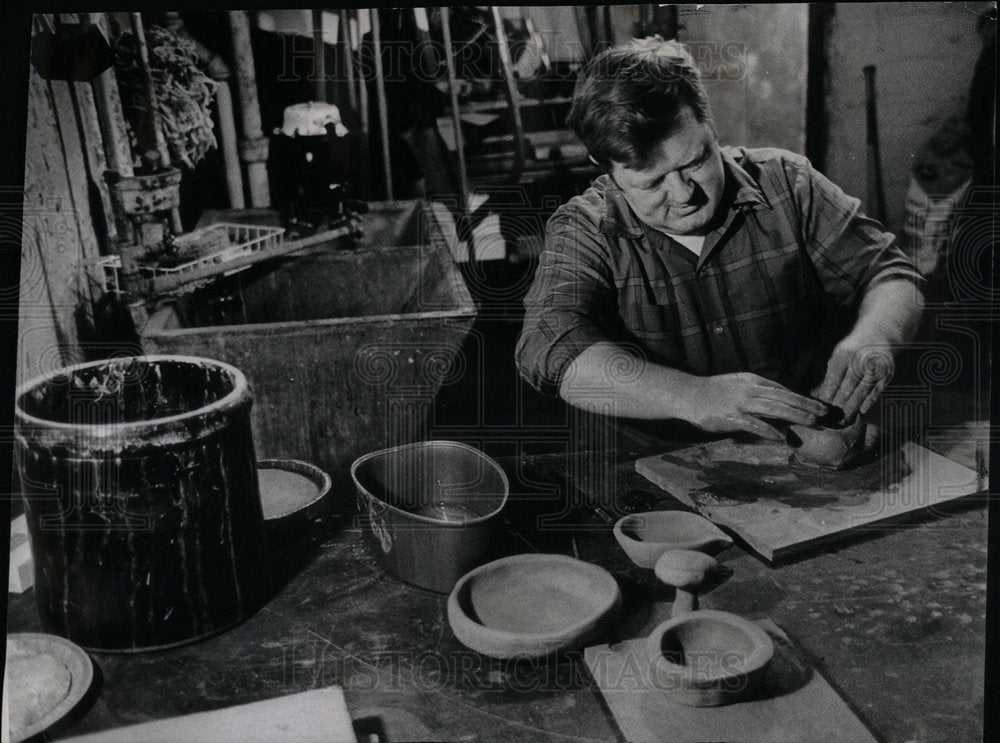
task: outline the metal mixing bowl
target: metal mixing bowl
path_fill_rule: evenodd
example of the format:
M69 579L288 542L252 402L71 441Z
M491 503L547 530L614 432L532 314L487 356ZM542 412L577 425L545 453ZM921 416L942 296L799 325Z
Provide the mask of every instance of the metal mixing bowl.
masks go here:
M471 446L451 441L428 441L385 449L359 457L351 466L351 475L357 489L360 509L367 516L364 531L385 570L393 575L418 586L442 593L449 593L460 577L481 563L487 552L493 526L507 499L510 486L505 473L494 460Z

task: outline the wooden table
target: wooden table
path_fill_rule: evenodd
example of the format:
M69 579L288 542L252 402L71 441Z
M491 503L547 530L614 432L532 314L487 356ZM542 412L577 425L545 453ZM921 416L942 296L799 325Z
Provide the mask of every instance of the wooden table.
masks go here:
M613 741L619 735L578 652L534 663L491 660L461 646L452 634L446 618L446 598L386 577L363 541L358 521L333 519L309 546L275 545L277 590L268 604L242 625L202 642L168 651L127 655L92 653L100 678L94 697L58 734L70 735L258 700L336 684L343 686L353 719L379 716L390 740ZM850 543L831 547L773 568L736 546L720 557L735 573L728 582L702 598L704 608L723 608L751 619L770 618L798 642L813 663L879 738L888 741L981 741L983 710L987 528L984 498L946 514L901 527L878 528ZM673 597L649 572L633 565L613 540L610 526L588 507L557 516L539 530L536 517L558 514L567 495L581 495L565 478L582 470L563 455L500 460L512 479L511 513L496 554L536 550L573 554L606 567L618 579L625 597L621 619L606 642L642 635L654 609ZM633 470L630 463L644 451L626 449L608 453L612 487L603 491L608 511L678 505ZM9 596L9 631L39 631L32 593Z

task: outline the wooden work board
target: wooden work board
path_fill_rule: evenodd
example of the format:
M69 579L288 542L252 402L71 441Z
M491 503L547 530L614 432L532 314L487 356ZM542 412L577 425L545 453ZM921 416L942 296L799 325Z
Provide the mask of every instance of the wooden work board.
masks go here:
M784 443L758 440L722 439L640 459L635 464L637 472L691 508L736 534L743 542L768 561L778 560L806 549L851 535L891 519L899 519L985 490L984 475L910 441L889 451L878 453L856 468L838 471L806 466L793 461L792 450Z
M795 643L770 620L756 622L773 638L775 652L765 676L762 689L751 699L718 707L693 707L674 702L651 680L648 671L652 661L644 638L585 648L584 655L589 670L624 738L632 743L699 743L703 741L740 741L744 743L774 743L778 741L822 741L826 743L875 743L876 739L817 670L812 668Z

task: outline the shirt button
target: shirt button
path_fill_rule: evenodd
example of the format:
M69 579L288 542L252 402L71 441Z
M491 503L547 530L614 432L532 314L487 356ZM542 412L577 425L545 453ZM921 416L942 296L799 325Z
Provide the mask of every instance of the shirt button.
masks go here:
M724 332L724 328L721 324L717 324L713 329L716 335L721 334Z

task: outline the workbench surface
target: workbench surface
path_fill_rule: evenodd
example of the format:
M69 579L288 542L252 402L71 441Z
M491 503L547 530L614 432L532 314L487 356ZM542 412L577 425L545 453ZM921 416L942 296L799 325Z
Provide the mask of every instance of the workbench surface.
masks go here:
M273 551L280 587L266 606L240 626L204 641L167 651L123 655L91 653L99 672L95 695L58 734L71 735L247 702L335 684L343 687L353 719L380 716L390 740L612 741L619 735L578 651L545 661L518 663L488 659L460 645L447 625L446 598L385 576L362 539L360 522L346 517L331 521L304 551L280 542ZM902 526L878 528L856 539L772 568L736 545L719 558L735 572L729 581L702 598L702 607L726 609L751 619L770 618L799 643L809 658L878 738L888 741L979 741L982 734L986 592L987 527L985 498L974 498L954 510ZM559 523L539 530L532 514L557 512L560 488L540 497L546 483L566 482L567 458L556 455L501 461L512 480L511 512L497 554L537 550L574 554L604 566L616 576L625 596L620 620L603 641L625 640L646 633L650 620L673 596L649 571L634 566L615 543L609 525L588 508L556 519ZM680 507L632 468L633 451L615 452L615 508ZM9 632L40 630L31 591L9 597Z

